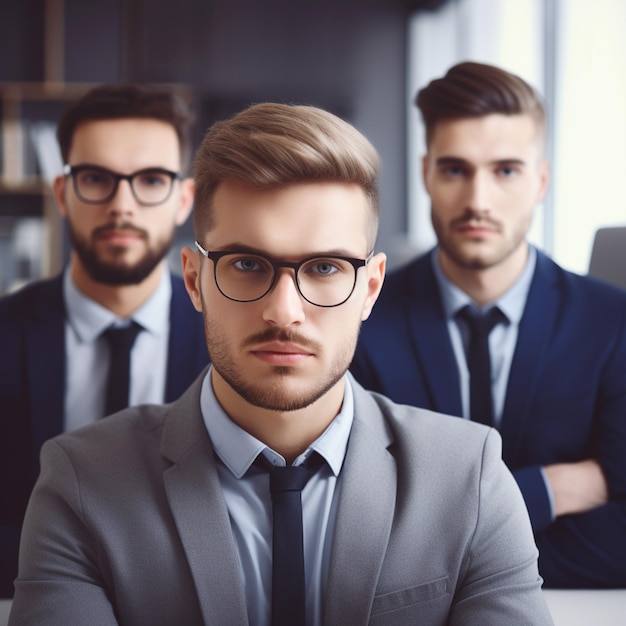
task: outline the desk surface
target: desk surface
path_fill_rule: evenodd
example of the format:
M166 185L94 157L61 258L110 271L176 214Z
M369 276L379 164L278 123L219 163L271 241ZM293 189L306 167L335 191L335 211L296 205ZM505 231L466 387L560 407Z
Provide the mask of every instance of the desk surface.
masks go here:
M614 590L555 590L551 589L543 590L556 626L626 626L626 589ZM11 600L0 600L0 626L6 626L11 604Z
M6 600L0 599L0 626L6 626L7 623L11 605L11 600Z
M608 590L569 590L547 589L544 593L556 626L626 626L626 589Z

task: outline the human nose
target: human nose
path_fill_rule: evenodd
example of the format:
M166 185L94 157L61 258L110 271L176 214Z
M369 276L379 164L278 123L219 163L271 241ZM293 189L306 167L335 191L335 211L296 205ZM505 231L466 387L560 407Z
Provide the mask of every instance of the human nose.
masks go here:
M468 208L477 211L484 212L489 210L491 198L491 185L486 172L476 171L473 176L468 180L467 201Z
M271 291L263 299L265 306L263 317L265 321L271 324L282 327L286 327L296 324L301 324L304 320L304 301L300 293L296 284L296 278L292 269L282 268Z
M131 185L131 181L127 179L119 179L115 192L109 201L107 207L107 212L113 216L120 216L133 214L138 209L138 204L133 192Z

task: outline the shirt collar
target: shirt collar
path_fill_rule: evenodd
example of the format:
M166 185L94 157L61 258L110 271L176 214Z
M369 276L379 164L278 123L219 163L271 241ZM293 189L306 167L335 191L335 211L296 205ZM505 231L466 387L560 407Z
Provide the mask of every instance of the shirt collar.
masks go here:
M535 269L537 256L536 249L529 244L527 261L522 273L510 289L497 300L489 304L489 309L496 304L511 324L519 324L522 316ZM446 319L451 319L465 306L473 303L470 297L458 287L451 282L444 274L439 261L438 252L438 246L431 253L432 265L440 291Z
M63 279L63 294L67 315L67 320L81 342L93 342L107 328L112 325L120 325L124 321L109 310L88 297L78 289L71 278L70 271L66 269ZM144 304L132 315L132 319L148 332L157 336L161 336L167 332L169 323L171 292L171 279L169 269L165 263L164 268L157 288Z
M205 377L201 388L200 403L204 423L216 453L227 468L239 479L244 475L260 453L264 453L267 457L281 465L285 463L283 457L233 422L226 414L218 402L211 385L211 367ZM324 432L293 463L298 466L313 450L323 457L335 475L339 475L344 459L354 415L354 406L353 393L349 377L345 377L345 391L341 410Z

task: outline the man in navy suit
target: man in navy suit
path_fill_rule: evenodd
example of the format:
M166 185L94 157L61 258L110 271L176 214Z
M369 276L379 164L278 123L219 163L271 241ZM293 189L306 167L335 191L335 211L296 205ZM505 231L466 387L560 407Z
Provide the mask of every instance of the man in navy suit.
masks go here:
M525 498L540 553L539 566L547 587L626 587L626 293L564 270L525 240L536 205L542 200L548 183L548 165L544 155L546 124L544 108L537 93L517 76L485 64L461 63L420 91L416 100L426 127L427 153L423 160L423 177L432 202L432 221L439 245L389 276L370 319L363 326L352 370L361 383L398 401L470 419L472 401L469 361L471 331L462 309L485 315L497 307L497 322L488 337L488 367L491 380L489 421L503 437L503 458L513 472Z
M59 122L57 134L65 166L62 174L54 182L54 192L61 214L67 222L72 249L69 265L61 276L36 283L0 300L0 536L0 597L11 597L16 574L19 534L26 504L39 470L39 449L48 438L102 418L107 411L105 397L111 351L103 333L107 328L136 324L139 331L131 349L128 398L129 404L156 403L175 400L208 362L202 319L191 305L181 278L170 275L166 258L177 226L186 220L193 204L194 184L184 173L190 159L190 112L186 104L169 90L132 86L100 86L67 107Z

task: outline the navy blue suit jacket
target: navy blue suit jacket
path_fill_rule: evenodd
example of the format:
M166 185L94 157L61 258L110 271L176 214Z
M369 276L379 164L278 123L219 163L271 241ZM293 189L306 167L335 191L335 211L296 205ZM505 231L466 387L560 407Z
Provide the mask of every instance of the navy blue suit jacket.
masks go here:
M566 271L540 252L520 327L509 378L500 429L503 442L503 458L515 476L527 504L540 553L539 566L547 587L626 587L626 292ZM454 415L462 415L458 370L429 253L389 275L370 318L363 325L351 371L365 387L383 393L396 401ZM600 462L608 482L610 502L589 512L551 520L549 502L539 467L556 463L581 461L593 457Z
M0 298L0 597L13 597L13 581L17 574L17 556L20 530L27 502L39 471L39 452L43 442L63 431L65 376L65 310L62 292L62 276L29 285L16 293ZM204 333L202 316L193 308L181 278L172 275L172 290L165 402L176 400L195 379L209 361Z

